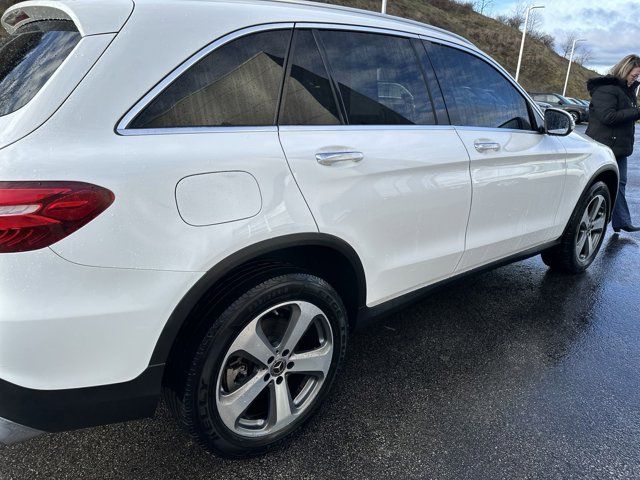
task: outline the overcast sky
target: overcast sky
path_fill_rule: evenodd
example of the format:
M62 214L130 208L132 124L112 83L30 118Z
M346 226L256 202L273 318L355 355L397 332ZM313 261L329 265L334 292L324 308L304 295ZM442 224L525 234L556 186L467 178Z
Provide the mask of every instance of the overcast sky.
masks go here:
M576 31L581 38L585 38L589 47L593 53L593 57L587 65L588 67L604 73L621 58L630 53L640 54L640 0L538 0L531 4L544 5L544 9L537 10L542 18L541 30L552 35L558 45L567 32ZM494 0L492 15L510 13L521 0Z

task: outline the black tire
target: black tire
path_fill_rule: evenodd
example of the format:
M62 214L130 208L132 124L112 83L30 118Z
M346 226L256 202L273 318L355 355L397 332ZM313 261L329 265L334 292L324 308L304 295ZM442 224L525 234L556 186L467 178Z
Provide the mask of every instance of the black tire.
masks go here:
M574 111L569 111L574 120L574 123L577 125L581 123L580 115L578 112Z
M235 458L259 455L285 444L315 414L328 394L345 355L347 342L347 314L341 299L332 287L322 279L309 274L291 273L271 278L248 290L236 300L217 318L211 318L209 327L192 355L188 370L185 374L183 394L170 389L164 394L173 412L194 440L207 449L221 456ZM309 377L300 389L311 391L302 408L279 430L268 423L270 416L285 418L275 411L275 392L284 384L294 412L293 388L289 382L299 382L306 374L273 369L277 366L287 369L294 368L291 360L299 357L300 353L277 350L278 354L263 363L241 350L229 357L242 335L259 325L259 339L266 340L262 346L271 345L274 351L285 342L289 326L296 322L292 312L289 320L282 320L290 312L296 310L302 319L301 311L296 309L300 305L310 305L321 310L321 315L314 312L306 316L313 319L296 348L304 341L309 345L313 344L316 333L320 342L330 341L332 350L325 357L329 372L318 376L322 381ZM236 426L228 427L229 415L225 415L226 425L218 405L221 395L231 395L250 383L263 390L249 405L235 420ZM251 422L263 423L263 433L253 437L243 432L251 432ZM250 419L241 418L251 409L258 411L264 410L264 419L257 413ZM280 325L283 339L274 342L270 335L275 336L276 324ZM225 381L233 383L232 387L221 388ZM240 421L248 423L250 427L238 427Z
M553 270L561 272L575 274L584 272L596 257L603 242L611 211L611 196L607 185L600 181L591 186L580 199L572 215L559 244L541 254L543 262ZM589 250L589 254L582 257L578 251L578 242L586 232L584 227L583 216L587 210L598 197L603 198L604 204L601 208L604 215L604 225L597 240L593 243L593 247Z

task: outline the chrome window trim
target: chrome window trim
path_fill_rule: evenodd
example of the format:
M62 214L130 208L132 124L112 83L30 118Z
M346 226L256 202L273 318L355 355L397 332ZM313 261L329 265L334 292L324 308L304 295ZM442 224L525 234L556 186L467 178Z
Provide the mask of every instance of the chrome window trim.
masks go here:
M131 129L127 128L130 122L174 81L185 72L199 61L218 48L234 40L253 33L282 29L293 29L295 22L279 22L252 26L229 33L221 37L199 50L177 67L161 80L126 113L118 123L115 130L117 134L126 136L151 134L155 135L173 133L204 133L223 129L227 131L232 128L249 129L253 131L264 128L276 128L272 126L261 127L257 126L245 127L175 127L155 129Z
M128 124L152 101L174 81L195 64L214 50L232 41L250 34L266 31L291 28L337 30L373 33L424 40L461 50L486 62L498 71L518 91L532 108L537 120L542 124L544 118L541 109L503 67L483 52L465 44L457 43L428 35L385 28L337 23L315 22L279 22L251 26L227 34L204 47L182 63L161 80L130 109L116 125L116 133L123 136L181 134L236 132L254 132L310 130L385 130L408 129L449 129L453 127L465 130L497 131L517 133L540 134L535 130L508 129L462 125L340 125L328 126L324 125L300 126L243 126L221 127L178 127L151 129L141 129L127 128Z
M541 133L539 131L533 130L511 129L507 128L491 127L483 127L467 126L456 125L452 126L457 130L462 131L476 131L499 132L507 132L523 134L538 135Z
M173 135L190 134L213 133L231 133L264 132L277 132L277 126L220 126L218 127L181 127L159 128L137 129L123 129L116 132L122 136L160 135Z
M532 107L534 114L540 125L544 125L544 117L541 109L529 95L502 66L490 57L480 50L469 48L467 46L444 40L426 35L420 35L420 39L457 49L474 56L484 61L497 70L513 86L520 92L526 102ZM536 130L502 129L503 128L481 127L476 127L465 125L454 125L457 127L464 128L481 129L497 131L506 131L527 132L537 134L541 134Z
M397 131L413 131L436 130L455 130L454 126L448 125L282 125L278 127L279 131L284 133L288 132L311 131Z
M539 132L532 130L526 130L488 127L460 126L447 125L445 125L280 125L277 130L284 133L288 132L309 131L413 131L436 130L480 131L485 131L506 132L524 134L537 135Z
M339 30L357 32L373 33L399 37L421 39L419 34L398 30L386 28L338 23L312 22L295 22L295 29L309 29L332 30Z
M117 125L115 130L118 135L125 136L184 134L233 132L240 132L277 131L278 127L274 126L188 127L175 127L151 129L145 129L127 128L130 122L174 81L181 75L203 58L216 49L232 41L247 35L264 31L293 28L308 29L337 30L372 33L407 38L422 39L424 35L403 31L384 28L338 23L314 22L279 22L252 26L229 33L207 45L187 59L161 80L146 94L125 114ZM384 130L397 128L452 127L448 125L363 125L359 126L335 125L341 130L352 127L356 129L379 127ZM330 126L313 125L311 126L296 126L297 127L326 130ZM289 128L294 126L281 126L279 128Z

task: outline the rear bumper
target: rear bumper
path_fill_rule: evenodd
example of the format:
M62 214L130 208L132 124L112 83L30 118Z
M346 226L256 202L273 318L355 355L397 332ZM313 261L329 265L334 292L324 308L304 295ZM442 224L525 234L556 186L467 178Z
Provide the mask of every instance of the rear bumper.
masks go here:
M0 255L0 387L0 443L12 443L29 438L41 432L57 432L131 420L152 416L159 400L164 364L150 361L159 336L175 306L201 274L196 273L86 267L66 261L47 248L35 251Z
M26 440L44 432L56 432L77 429L150 417L154 414L160 395L163 365L156 365L146 369L144 373L132 381L104 386L62 390L36 390L22 387L0 379L0 443L8 444Z
M36 391L59 391L117 384L130 381L140 376L148 366L164 362L151 362L152 353L168 318L180 300L201 275L197 273L86 267L68 262L46 248L38 251L0 255L0 370L0 379ZM0 404L4 397L0 392Z

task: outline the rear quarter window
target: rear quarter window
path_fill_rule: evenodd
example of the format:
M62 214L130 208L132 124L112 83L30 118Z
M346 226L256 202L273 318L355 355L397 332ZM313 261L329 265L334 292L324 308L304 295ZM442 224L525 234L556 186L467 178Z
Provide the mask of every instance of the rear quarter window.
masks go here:
M14 112L27 104L43 87L79 42L82 37L72 21L40 21L31 23L17 30L14 34L0 36L0 116L4 116Z
M216 49L193 65L172 83L135 117L127 127L137 129L195 127L246 126L270 126L275 124L279 95L284 75L284 63L292 32L288 29L259 32L236 39Z

